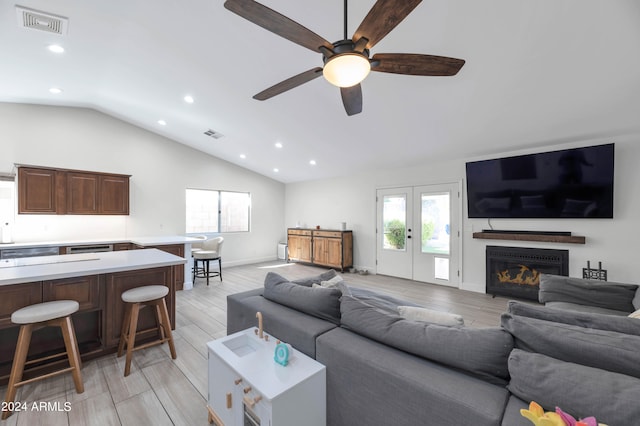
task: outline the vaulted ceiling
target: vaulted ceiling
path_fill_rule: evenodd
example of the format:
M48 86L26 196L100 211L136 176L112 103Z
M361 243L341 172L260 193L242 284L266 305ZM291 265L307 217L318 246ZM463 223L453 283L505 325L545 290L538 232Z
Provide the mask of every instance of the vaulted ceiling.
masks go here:
M282 182L324 178L379 168L398 168L431 162L604 137L640 131L640 3L636 0L425 0L370 53L421 53L465 59L467 63L455 77L424 77L371 73L362 84L364 103L363 113L347 117L337 88L320 78L266 101L255 101L251 96L276 83L321 64L321 55L283 39L224 9L222 0L56 0L18 0L19 6L69 19L64 35L22 27L14 1L0 4L0 101L90 107ZM332 42L343 38L343 0L262 0L263 4L293 19ZM350 0L348 7L348 28L351 35L373 5L375 0ZM59 55L46 48L55 43L66 50ZM224 136L216 140L203 133L210 129ZM54 86L63 90L56 95L48 91ZM183 100L186 94L194 97L191 105Z

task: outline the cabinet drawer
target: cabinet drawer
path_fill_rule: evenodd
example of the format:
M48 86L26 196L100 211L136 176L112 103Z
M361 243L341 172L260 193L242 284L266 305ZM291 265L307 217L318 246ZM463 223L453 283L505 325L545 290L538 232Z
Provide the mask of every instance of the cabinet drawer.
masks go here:
M295 235L310 236L312 235L312 231L311 230L293 229L289 229L288 231L288 235Z
M337 238L341 238L342 236L342 232L338 231L313 231L313 236L316 237Z

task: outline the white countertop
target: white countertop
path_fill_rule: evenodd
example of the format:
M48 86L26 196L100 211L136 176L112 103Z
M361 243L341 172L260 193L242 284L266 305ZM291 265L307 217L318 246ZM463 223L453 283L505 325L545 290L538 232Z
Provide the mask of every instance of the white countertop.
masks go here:
M42 247L56 246L61 247L70 246L104 244L127 243L136 244L142 247L177 244L185 244L199 241L203 241L197 238L176 235L171 235L167 236L138 237L128 238L99 239L89 240L70 240L48 241L18 243L0 244L0 249Z
M95 253L32 257L23 259L10 259L0 261L0 285L7 285L92 275L177 265L186 263L187 259L156 249L141 249Z

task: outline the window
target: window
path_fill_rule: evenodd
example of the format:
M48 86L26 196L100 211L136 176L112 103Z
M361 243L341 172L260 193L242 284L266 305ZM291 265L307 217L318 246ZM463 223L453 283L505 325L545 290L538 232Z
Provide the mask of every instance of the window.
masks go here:
M194 189L186 189L186 233L214 233L237 232L248 232L250 220L250 193Z

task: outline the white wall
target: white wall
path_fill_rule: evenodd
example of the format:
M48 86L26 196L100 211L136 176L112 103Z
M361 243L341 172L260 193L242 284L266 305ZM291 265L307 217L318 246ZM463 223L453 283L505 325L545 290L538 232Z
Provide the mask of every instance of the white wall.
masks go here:
M376 248L375 228L376 216L375 194L377 188L456 182L463 182L465 173L465 162L482 159L614 142L616 143L614 219L499 220L495 219L490 222L494 229L545 231L569 231L576 235L586 236L586 245L539 243L473 239L471 234L490 227L486 219L466 219L466 197L462 198L463 218L463 233L462 242L463 264L461 288L484 293L485 281L485 245L551 248L569 250L570 276L581 276L588 259L594 267L600 260L608 271L610 281L639 282L635 266L640 227L637 222L640 210L640 152L639 135L628 135L553 146L526 151L506 152L481 158L466 158L455 161L427 163L418 167L390 170L327 180L289 184L286 189L285 226L295 226L298 222L303 226L334 227L336 222L347 221L347 228L354 231L354 263L375 272Z
M275 259L284 224L284 184L198 151L91 109L0 103L0 133L2 140L0 172L12 172L13 163L74 169L131 174L130 216L16 215L13 219L13 239L18 242L64 240L77 240L164 235L182 235L185 231L185 187L250 192L252 199L252 215L251 232L225 234L224 258L227 265Z

